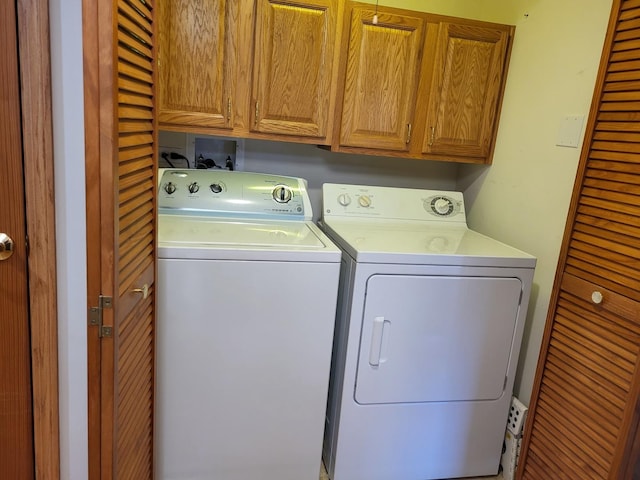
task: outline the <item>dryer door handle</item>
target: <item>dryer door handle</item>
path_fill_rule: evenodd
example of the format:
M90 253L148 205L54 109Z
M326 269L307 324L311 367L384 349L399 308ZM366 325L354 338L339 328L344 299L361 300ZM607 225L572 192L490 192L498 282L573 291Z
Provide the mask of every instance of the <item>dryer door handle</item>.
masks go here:
M374 318L372 331L370 352L369 355L369 364L372 366L378 366L381 362L381 354L383 338L384 329L386 321L384 317L380 316Z

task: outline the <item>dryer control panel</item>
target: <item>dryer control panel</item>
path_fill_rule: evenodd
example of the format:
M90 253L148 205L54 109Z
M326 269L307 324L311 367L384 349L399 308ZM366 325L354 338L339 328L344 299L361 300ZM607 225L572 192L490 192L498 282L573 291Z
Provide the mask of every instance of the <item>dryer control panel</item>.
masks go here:
M246 172L218 170L159 169L158 206L159 213L166 214L214 215L218 216L267 218L309 221L312 217L312 211L305 180L293 177Z
M344 217L407 221L415 220L420 221L433 221L466 224L466 219L462 192L412 189L402 188L339 184L323 184L323 217Z

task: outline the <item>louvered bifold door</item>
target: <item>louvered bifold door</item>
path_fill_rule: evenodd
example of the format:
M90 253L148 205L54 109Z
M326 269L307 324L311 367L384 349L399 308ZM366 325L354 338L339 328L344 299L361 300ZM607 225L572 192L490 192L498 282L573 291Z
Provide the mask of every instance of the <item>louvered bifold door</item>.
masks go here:
M88 265L90 284L95 267L92 252L100 258L101 319L98 331L89 328L90 479L153 479L153 420L155 309L155 198L156 164L154 1L146 0L99 0L96 8L97 43L99 47L98 76L92 77L91 61L85 53L85 77L90 84L94 80L99 90L99 104L93 112L90 97L85 115L97 115L99 128L91 132L92 118L87 119L87 178L90 183L92 171L97 177L100 185L99 210L95 208L89 192L87 227L91 244L91 231L99 231L99 248L90 244ZM91 158L92 134L99 136L99 171ZM92 366L99 365L99 393L93 395L98 387L92 383ZM92 419L98 417L100 434L96 435ZM91 11L94 0L86 0L84 10ZM85 41L92 32L85 30ZM100 336L99 342L92 340L92 336Z
M155 217L154 107L153 40L153 6L149 0L118 0L117 88L118 92L118 186L117 209L118 233L117 246L118 304L114 339L117 347L114 360L116 368L114 379L115 479L152 479L153 456L154 327Z
M638 367L640 340L640 62L640 1L614 2L611 21L571 207L538 368L519 472L519 479L619 479L628 460L625 456L633 436L640 383Z

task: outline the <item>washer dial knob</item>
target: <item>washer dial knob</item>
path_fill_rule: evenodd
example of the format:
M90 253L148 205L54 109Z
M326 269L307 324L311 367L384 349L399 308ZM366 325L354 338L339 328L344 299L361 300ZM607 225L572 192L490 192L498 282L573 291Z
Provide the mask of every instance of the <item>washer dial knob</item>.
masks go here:
M223 188L221 184L217 183L214 183L210 185L210 189L213 193L217 194L222 192Z
M177 188L175 184L172 182L168 182L163 187L166 193L170 195L174 193L175 192Z
M338 196L337 200L340 205L345 207L349 205L351 203L351 199L349 195L345 193L343 193Z
M362 195L358 198L358 202L361 207L367 208L371 206L372 200L371 202L371 197L367 195Z
M191 194L194 194L198 192L200 187L199 186L197 182L194 182L188 185L188 189Z
M272 196L275 201L279 203L288 203L292 199L293 195L291 188L285 185L279 185L274 188L272 192Z

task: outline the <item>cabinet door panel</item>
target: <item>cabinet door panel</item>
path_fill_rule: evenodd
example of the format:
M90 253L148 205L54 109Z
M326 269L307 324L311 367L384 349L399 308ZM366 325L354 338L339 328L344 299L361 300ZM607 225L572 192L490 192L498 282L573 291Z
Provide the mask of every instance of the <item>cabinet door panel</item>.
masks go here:
M336 36L337 0L324 0L297 2L270 0L260 0L258 5L255 41L253 100L255 111L251 129L258 132L320 137L327 135L330 112L330 100Z
M378 11L378 24L373 24L374 9L354 8L351 19L351 26L348 48L341 126L340 145L399 151L407 151L409 147L418 84L425 27L423 19Z
M440 27L425 134L423 141L423 153L446 154L465 156L485 157L489 155L492 141L509 35L508 31L476 26L443 23Z
M235 55L231 49L235 45L234 20L237 14L237 2L228 0L173 0L160 3L161 13L159 59L160 96L159 101L159 123L191 126L232 128L232 113Z

